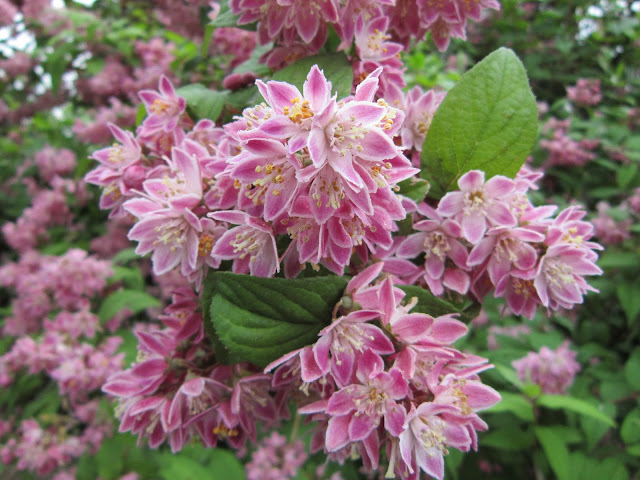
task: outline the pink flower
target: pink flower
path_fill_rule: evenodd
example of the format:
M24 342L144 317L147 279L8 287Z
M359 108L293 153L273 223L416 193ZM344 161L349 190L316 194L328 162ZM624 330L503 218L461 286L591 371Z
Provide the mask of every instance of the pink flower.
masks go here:
M602 275L602 270L594 264L594 259L583 250L579 249L572 245L554 245L548 249L544 256L540 260L534 282L535 288L543 305L557 311L559 307L571 309L574 304L579 304L583 302L583 296L588 290L598 291L587 284L583 277L585 275Z
M414 224L413 228L419 232L408 236L398 247L396 255L401 258L416 258L420 253L425 253L424 279L434 295L441 295L446 287L464 294L468 291L470 280L468 274L463 270L468 270L467 263L468 254L467 249L457 240L462 236L462 231L458 223L451 219L444 219L434 210L423 202L418 207L418 212L428 218ZM446 263L449 258L458 268L446 267Z
M229 230L218 240L211 251L211 255L222 260L234 260L233 269L235 273L249 273L256 276L271 277L279 270L279 259L274 235L271 226L262 220L239 211L224 211L207 214L208 216L217 220L240 225Z
M397 402L407 395L407 384L399 370L393 368L388 372L383 371L384 365L382 359L372 351L368 351L360 357L356 376L360 383L348 385L332 395L326 406L325 413L331 416L326 433L326 449L331 452L339 449L351 442L362 440L368 437L379 424L384 416L385 428L392 436L398 436L402 432L406 414L404 407Z
M526 357L517 360L512 363L522 381L527 381L540 385L543 393L554 394L566 394L568 389L572 384L576 373L580 370L580 366L575 360L577 353L568 349L570 343L566 341L555 350L552 350L544 345L538 353L533 352L529 352Z
M184 113L186 105L185 99L176 95L174 88L168 78L163 75L159 81L159 89L160 93L150 90L143 90L139 92L139 97L143 102L147 110L148 116L140 127L140 135L150 135L161 132L171 132L177 127L180 116Z
M464 238L475 245L480 241L489 226L512 227L516 225L516 219L509 208L508 197L515 187L514 181L503 176L496 176L485 182L484 171L472 170L463 175L458 182L460 191L447 193L440 201L436 212L445 217L453 217L460 222Z
M180 264L183 275L187 275L195 270L197 266L199 243L199 235L202 231L202 226L198 217L186 208L163 208L155 202L144 198L140 198L127 201L125 205L126 210L141 219L129 232L128 238L139 242L136 251L140 256L152 252L153 271L157 276L169 271Z
M400 435L399 449L402 461L411 474L417 469L421 469L427 474L441 480L444 476L444 457L448 447L453 447L463 451L469 451L471 444L471 438L465 426L465 421L460 418L458 410L450 405L441 405L433 403L423 403L416 409L414 405L406 418L405 429Z

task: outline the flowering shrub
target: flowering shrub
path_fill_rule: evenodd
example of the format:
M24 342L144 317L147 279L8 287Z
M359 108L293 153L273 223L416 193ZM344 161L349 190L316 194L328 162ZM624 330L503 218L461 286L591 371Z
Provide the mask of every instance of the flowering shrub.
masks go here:
M639 187L633 100L614 108L610 82L592 72L565 81L559 94L550 94L539 69L530 67L539 50L497 48L508 39L514 15L531 15L537 6L451 0L257 0L98 3L87 8L0 0L0 17L12 39L29 31L33 45L27 49L8 43L0 63L4 240L8 248L0 268L3 342L0 350L0 459L8 475L40 478L190 478L228 470L229 478L331 478L557 477L561 480L618 447L625 451L598 466L601 477L628 478L628 469L637 466L637 350L632 348L639 308L627 264L638 260L631 253ZM603 177L580 173L599 194L581 192L572 171L597 168L615 172L615 193L602 186ZM619 297L612 334L590 312L607 310L600 298ZM623 111L629 122L620 130L608 129ZM482 50L497 31L507 39ZM446 68L439 54L454 49ZM617 345L616 336L627 332L627 343ZM624 281L612 289L609 275Z

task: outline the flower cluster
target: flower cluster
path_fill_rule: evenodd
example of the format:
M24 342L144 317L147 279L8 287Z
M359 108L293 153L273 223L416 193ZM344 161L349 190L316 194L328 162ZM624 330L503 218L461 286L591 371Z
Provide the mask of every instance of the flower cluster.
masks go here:
M542 347L538 353L531 352L525 357L513 362L513 366L516 370L520 380L530 382L539 385L543 393L554 394L566 394L568 389L572 384L575 376L580 370L580 364L575 361L577 353L573 351L569 350L569 342L567 340L555 350L552 350L546 346Z
M525 195L540 175L524 167L514 180L501 176L496 176L486 181L482 171L470 171L460 178L458 184L460 190L445 194L435 209L424 203L418 206L413 227L418 232L410 235L398 244L394 257L384 260L389 263L388 270L400 275L409 283L421 279L435 295L440 295L447 289L463 294L470 292L480 300L493 288L495 297L505 297L508 306L514 314L532 318L539 305L555 310L582 303L585 292L595 290L586 283L584 276L603 273L595 264L600 245L589 241L593 234L593 225L582 220L586 212L577 207L570 207L551 218L557 207L550 205L535 208ZM424 265L420 266L400 259L412 259L424 254Z
M267 55L268 62L274 62L275 57L281 59L286 56L286 49L291 52L285 62L289 63L297 58L315 53L326 42L329 26L333 26L341 39L343 48L349 48L354 39L359 56L364 52L391 57L398 52L395 42L388 52L382 44L388 39L387 30L405 45L413 38L421 38L429 31L439 51L446 50L452 37L466 39L467 20L481 21L483 9L500 9L500 4L495 0L485 0L470 2L451 0L436 2L421 0L320 0L307 1L299 0L263 0L259 1L231 0L230 6L234 14L239 15L238 23L242 25L257 22L258 37L262 45L275 40L276 48Z
M248 480L278 480L295 478L299 468L303 465L308 456L302 441L298 439L292 443L288 443L285 437L275 432L273 432L269 437L265 438L252 455L251 460L246 466L247 476Z
M379 277L384 264L377 263L364 270L350 281L331 324L320 332L316 343L291 353L267 366L266 371L278 367L274 373L274 387L306 392L308 399L298 412L311 415L317 424L311 450L323 449L332 459L343 461L356 451L368 469L379 469L381 449L387 452L388 472L403 478L418 478L420 469L439 480L444 476L444 457L451 447L466 451L477 448L476 431L486 429L486 425L475 412L494 405L500 398L497 392L480 382L477 373L491 367L485 359L456 350L451 344L466 333L467 327L451 315L435 317L422 313L411 313L417 302L416 298L405 301L405 293L395 286L393 277Z

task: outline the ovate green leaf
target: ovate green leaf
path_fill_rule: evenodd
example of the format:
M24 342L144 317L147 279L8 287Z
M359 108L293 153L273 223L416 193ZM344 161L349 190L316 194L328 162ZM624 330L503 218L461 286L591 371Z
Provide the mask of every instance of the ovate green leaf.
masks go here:
M225 347L230 362L248 361L262 367L289 352L315 342L319 331L331 321L333 309L343 295L348 280L341 277L332 276L296 279L262 278L217 271L206 282L214 282L213 295L210 305L204 305L209 311L216 335Z
M524 67L512 50L501 48L488 56L460 78L459 82L447 95L437 110L423 144L421 176L431 183L430 197L440 198L448 191L455 188L458 178L471 169L484 170L487 179L498 174L513 177L524 163L534 143L537 133L537 106L529 85Z

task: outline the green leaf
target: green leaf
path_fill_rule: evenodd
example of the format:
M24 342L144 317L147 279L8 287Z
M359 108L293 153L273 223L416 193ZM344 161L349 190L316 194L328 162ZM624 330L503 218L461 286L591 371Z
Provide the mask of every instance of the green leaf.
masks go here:
M536 404L539 406L552 409L559 409L590 417L605 423L615 428L615 422L593 405L583 400L571 396L559 395L545 394L537 397Z
M135 248L127 248L120 251L115 255L113 257L111 261L115 264L125 264L132 260L142 258L137 254L135 252Z
M323 71L326 77L332 84L332 92L337 92L338 100L351 95L353 80L353 68L345 55L341 53L333 54L318 55L304 58L292 64L277 72L273 76L273 80L284 81L297 86L301 92L302 88L312 66L317 64L319 68Z
M502 399L500 402L484 412L485 413L497 413L508 412L512 413L524 421L532 422L534 419L533 405L528 399L518 394L507 392L501 392Z
M319 331L331 321L333 309L342 296L347 283L346 279L336 276L330 276L298 279L264 278L233 274L226 272L215 272L206 281L215 283L215 291L210 306L204 305L203 309L209 308L213 324L217 335L228 351L230 362L248 361L262 367L285 354L315 342Z
M506 380L517 388L522 391L524 388L524 384L519 378L515 370L511 367L506 365L495 363L494 366L496 371Z
M447 314L456 313L461 313L460 309L447 301L433 295L426 289L416 286L399 285L398 287L404 291L407 295L406 300L416 297L418 301L417 305L410 311L420 313L425 313L435 317Z
M552 469L559 480L565 480L569 478L569 453L566 444L562 441L560 436L556 434L553 427L534 427L535 434L541 444L547 458Z
M629 413L625 418L622 423L620 434L623 440L627 444L631 444L640 441L640 408L636 408Z
M399 183L398 185L400 189L399 194L405 196L418 203L422 202L426 196L429 191L430 185L426 180L416 177L412 177Z
M465 173L474 169L484 170L487 179L498 174L513 177L524 163L537 137L537 106L529 85L524 67L512 50L501 48L491 54L462 76L457 84L446 96L436 112L423 144L421 176L431 183L430 197L439 198L456 187L457 180Z
M236 15L229 9L224 7L218 15L216 19L209 24L216 28L225 27L236 27L243 28L236 23L240 15Z
M638 291L640 291L640 282L637 281L633 283L619 283L616 289L617 295L621 305L626 315L629 327L634 321L640 312L640 295L638 295Z
M183 455L177 455L167 454L160 459L162 467L160 470L162 478L166 480L200 480L212 478L212 472L207 468L198 462Z
M211 451L206 451L210 458L207 467L210 472L224 472L224 480L244 480L246 477L244 468L236 456L231 451L218 448Z
M146 118L147 114L146 108L144 104L140 104L137 111L136 116L136 126L137 126L141 125L145 118Z
M101 322L105 322L109 320L126 308L134 314L138 313L148 308L161 306L161 302L154 297L144 292L136 290L129 290L123 289L112 293L106 297L102 303L98 312L98 316Z
M209 89L200 84L190 84L177 89L176 93L186 99L187 103L187 107L197 119L209 119L215 122L220 115L224 106L228 93Z
M108 280L107 284L112 285L121 282L125 286L134 290L144 290L144 279L141 272L138 268L132 268L115 265L112 268L114 273Z
M640 347L636 347L629 358L625 364L624 369L624 374L626 379L631 386L636 390L640 390Z
M514 451L527 449L533 446L534 442L533 433L529 430L522 430L517 426L513 424L509 424L501 428L492 431L482 436L479 442L481 447L490 447L503 450Z
M629 474L624 464L620 458L607 458L597 465L596 469L592 472L594 479L619 480L629 480Z

